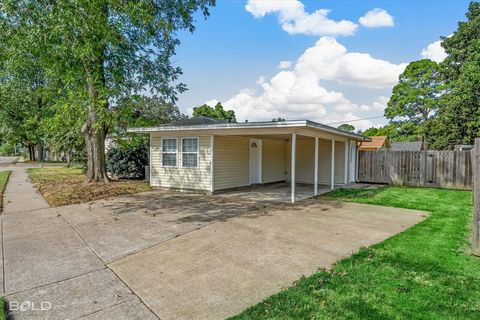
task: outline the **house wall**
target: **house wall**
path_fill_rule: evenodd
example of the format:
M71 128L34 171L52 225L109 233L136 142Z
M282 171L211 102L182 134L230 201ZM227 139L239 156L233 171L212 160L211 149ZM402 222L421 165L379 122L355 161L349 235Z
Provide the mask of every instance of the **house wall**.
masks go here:
M249 138L237 136L215 136L214 141L214 189L218 190L237 187L248 186L249 184L249 153L250 151Z
M287 142L283 140L266 140L266 139L262 141L262 183L268 183L281 181L285 181L286 163L286 149Z
M297 135L297 147L296 170L296 181L300 183L314 183L314 154L315 142L314 138L299 138ZM319 157L318 180L319 184L330 184L331 180L331 140L319 139ZM335 151L334 180L336 184L344 184L345 166L345 142L341 141L335 141ZM286 163L287 173L286 180L290 182L291 152L291 145L289 141L287 148Z
M211 164L211 159L210 136L198 136L199 140L199 155L198 159L199 163L197 168L185 168L181 167L182 160L181 155L181 138L186 136L181 136L163 135L156 133L152 133L150 137L150 163L151 177L150 184L153 186L190 190L209 191L211 184L210 174ZM177 167L162 167L161 137L178 138L177 143ZM195 135L190 135L187 137L192 137Z
M151 185L160 187L190 190L211 191L211 135L197 135L193 134L176 136L151 133L150 157L151 161ZM249 185L249 155L250 151L249 138L241 136L214 136L214 191L219 190ZM291 141L263 139L262 154L262 183L267 183L281 181L290 181ZM296 178L298 183L313 183L314 165L314 138L307 138L303 136L297 136L297 161ZM195 168L181 168L181 137L199 137L199 166ZM330 184L331 140L319 139L319 184ZM177 167L162 167L161 137L177 137ZM335 149L335 183L344 184L345 162L345 142L336 140Z

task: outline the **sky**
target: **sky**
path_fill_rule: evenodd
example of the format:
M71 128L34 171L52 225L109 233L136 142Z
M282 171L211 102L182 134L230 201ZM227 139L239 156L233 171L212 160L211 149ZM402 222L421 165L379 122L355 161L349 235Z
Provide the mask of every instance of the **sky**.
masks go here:
M178 35L181 43L172 62L184 70L180 80L186 84L189 90L179 95L178 106L183 113L190 115L193 107L206 103L212 105L219 101L227 108L235 110L238 121L261 121L279 117L291 120L306 119L337 126L341 123L349 123L362 130L374 126L378 127L388 122L382 117L393 87L409 62L425 58L440 62L446 57L439 41L440 37L452 34L456 29L458 21L464 21L469 1L458 0L450 1L370 1L348 0L327 1L285 0L217 0L217 5L210 10L210 15L206 20L198 13L193 33L181 31Z

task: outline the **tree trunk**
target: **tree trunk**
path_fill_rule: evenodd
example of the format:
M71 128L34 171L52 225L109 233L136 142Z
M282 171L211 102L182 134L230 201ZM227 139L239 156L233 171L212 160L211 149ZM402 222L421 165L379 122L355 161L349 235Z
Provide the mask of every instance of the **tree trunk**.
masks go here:
M104 126L98 125L96 111L91 109L88 114L87 121L82 129L85 139L86 145L87 165L86 180L88 183L95 182L103 182L108 183L109 179L106 172L105 145L106 130Z
M97 55L91 60L86 62L84 65L86 76L86 81L90 103L88 110L87 120L82 128L82 133L84 134L86 146L87 164L86 180L88 183L97 182L109 183L109 179L106 172L105 140L108 128L104 118L108 108L108 98L101 95L101 91L106 88L106 83L104 66L105 46L101 44L96 49ZM104 19L108 20L108 9L106 5L103 8Z
M71 157L72 159L71 155L71 152L69 151L66 152L66 157L67 167L70 167L71 163Z
M44 160L44 150L43 145L41 141L40 140L37 144L38 152L38 161L39 161L43 162Z
M29 161L33 161L32 158L33 158L32 155L32 150L30 145L28 145L27 148L28 148L29 156Z
M33 144L29 143L27 146L29 153L29 160L32 161L36 161L35 152L35 148Z

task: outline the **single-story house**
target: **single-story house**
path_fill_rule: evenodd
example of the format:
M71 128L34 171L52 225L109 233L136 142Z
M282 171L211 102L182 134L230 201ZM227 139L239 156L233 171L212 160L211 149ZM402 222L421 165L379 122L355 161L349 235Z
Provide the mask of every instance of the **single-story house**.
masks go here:
M362 142L358 149L360 151L373 151L386 150L390 150L391 148L391 144L389 138L386 136L371 136L373 137L368 137L372 140L370 141L366 141Z
M307 120L271 122L255 122L235 123L208 121L204 118L200 118L156 127L129 128L128 132L150 134L150 182L151 186L183 190L190 190L213 193L223 190L277 182L288 182L290 186L291 202L295 202L297 183L309 184L313 186L312 195L317 195L319 185L327 185L330 190L336 185L345 185L356 181L357 172L357 144L371 139L366 137Z
M411 142L392 142L392 151L421 151L426 150L428 149L426 145L427 144L422 141L415 141Z

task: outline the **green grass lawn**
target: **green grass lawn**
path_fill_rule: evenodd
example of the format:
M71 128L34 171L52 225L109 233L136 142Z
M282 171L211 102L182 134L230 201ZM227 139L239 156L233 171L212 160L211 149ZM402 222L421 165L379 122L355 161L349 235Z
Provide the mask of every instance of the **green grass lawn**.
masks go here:
M312 276L301 279L291 287L246 310L233 319L480 319L480 259L469 255L469 244L471 216L471 192L421 188L388 187L375 190L340 190L321 197L325 199L346 201L423 210L431 212L429 217L415 226L379 244L361 250L350 257L340 261L329 271L320 270Z
M8 181L8 178L10 174L10 171L0 171L0 211L2 207L3 196L3 192L5 188ZM4 320L6 319L5 308L5 302L3 298L0 298L0 320Z
M2 207L3 196L3 192L6 186L8 180L9 174L10 176L10 171L0 171L0 211Z

